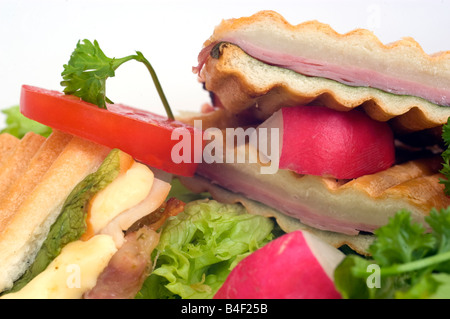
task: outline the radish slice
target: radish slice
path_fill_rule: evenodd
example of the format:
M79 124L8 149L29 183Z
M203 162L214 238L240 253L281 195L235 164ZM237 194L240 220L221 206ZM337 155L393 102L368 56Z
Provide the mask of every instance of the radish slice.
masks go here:
M359 110L354 110L347 112L342 112L319 106L299 106L283 108L276 112L259 127L274 128L280 129L280 153L279 168L291 170L301 174L315 175L340 179L351 179L384 170L390 167L395 161L395 153L393 133L387 123L374 120Z
M214 299L340 299L341 296L334 287L333 276L334 270L345 256L342 252L308 232L298 230L284 235L269 243L245 258L233 269L222 286L215 295Z

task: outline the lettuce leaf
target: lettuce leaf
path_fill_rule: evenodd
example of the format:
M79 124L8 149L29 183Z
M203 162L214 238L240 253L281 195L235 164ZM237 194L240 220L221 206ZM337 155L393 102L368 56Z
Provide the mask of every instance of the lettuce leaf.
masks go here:
M8 133L18 138L22 138L25 134L31 131L44 136L47 137L51 134L52 130L51 128L40 123L30 119L24 116L20 111L19 106L13 106L9 108L1 111L6 115L6 127L0 131L0 133Z
M168 195L168 198L174 197L186 203L201 199L211 198L211 195L207 192L199 193L195 193L191 191L183 185L177 177L174 177L171 182L171 189Z
M188 203L182 213L171 219L165 225L158 245L154 252L156 263L155 269L145 282L142 289L136 298L174 298L197 299L212 298L236 264L252 252L273 239L274 223L270 218L248 214L243 206L236 204L223 204L213 200L206 199Z

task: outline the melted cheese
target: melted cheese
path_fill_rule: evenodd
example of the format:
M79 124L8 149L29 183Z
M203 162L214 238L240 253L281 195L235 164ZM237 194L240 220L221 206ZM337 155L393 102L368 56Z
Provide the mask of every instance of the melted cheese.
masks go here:
M117 216L123 212L135 206L145 199L149 193L152 187L154 179L154 174L148 167L140 163L135 162L126 172L120 175L109 185L95 196L91 203L89 214L89 222L93 229L92 230L94 234L98 233L104 228Z
M102 229L101 233L111 235L116 243L116 247L121 247L124 241L124 230L126 230L136 221L154 211L163 204L168 195L171 188L170 183L163 181L158 178L155 178L150 192L146 198L137 205L128 210L125 211L111 221L106 227Z
M80 240L70 243L63 248L59 256L43 271L18 292L7 294L1 298L36 299L68 299L81 298L85 292L91 289L95 286L98 277L122 243L118 245L110 234L98 234L113 220L122 213L137 205L149 196L155 179L152 171L146 166L140 163L134 162L131 166L92 199L88 216L88 223L93 235L86 240ZM164 202L165 196L160 196Z
M112 237L107 235L97 235L86 241L77 241L70 243L63 248L59 256L52 261L47 268L23 288L17 292L4 295L2 298L13 299L68 299L81 298L84 293L94 287L99 275L107 265L110 259L117 250Z

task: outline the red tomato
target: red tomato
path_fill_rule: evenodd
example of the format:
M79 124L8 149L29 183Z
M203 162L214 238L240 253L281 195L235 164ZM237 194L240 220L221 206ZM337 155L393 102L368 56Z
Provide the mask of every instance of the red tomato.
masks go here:
M25 116L55 129L63 131L112 148L118 148L134 157L135 159L155 168L181 176L192 176L195 172L198 165L193 159L188 163L183 162L179 163L174 162L171 155L172 149L180 140L171 138L173 132L176 128L190 131L189 151L194 154L194 141L202 140L202 132L190 126L180 122L170 120L165 117L143 110L136 109L128 106L117 104L108 105L107 110L99 108L92 104L83 101L77 97L50 90L24 85L21 92L20 107L21 111ZM183 145L187 142L183 140ZM203 143L199 146L203 148Z

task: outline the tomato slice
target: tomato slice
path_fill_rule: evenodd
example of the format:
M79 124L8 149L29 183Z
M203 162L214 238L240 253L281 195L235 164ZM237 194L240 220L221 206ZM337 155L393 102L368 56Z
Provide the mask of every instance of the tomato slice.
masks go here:
M63 131L112 148L117 148L129 154L139 161L158 169L181 176L192 176L195 172L198 165L192 155L190 161L173 161L171 152L174 146L182 141L178 139L172 139L172 132L176 129L183 129L190 134L183 134L182 144L190 147L189 151L193 154L195 147L203 149L202 135L201 131L181 122L170 120L163 116L124 105L118 104L107 105L107 110L99 108L91 103L84 102L80 98L70 95L66 95L61 92L49 90L27 85L23 85L21 90L20 109L25 116L55 129ZM190 136L190 140L185 141L186 136Z

